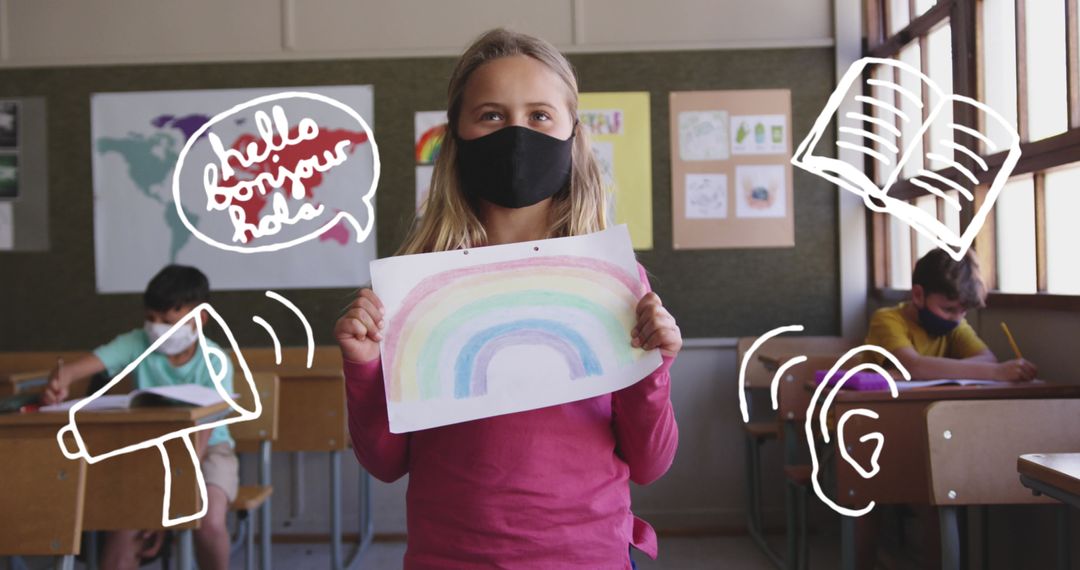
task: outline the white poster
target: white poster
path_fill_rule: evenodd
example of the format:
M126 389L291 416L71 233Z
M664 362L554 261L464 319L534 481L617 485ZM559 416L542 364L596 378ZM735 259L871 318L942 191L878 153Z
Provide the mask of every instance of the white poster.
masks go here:
M732 154L737 155L772 154L785 154L787 150L787 132L786 117L782 115L737 115L732 117L731 126Z
M679 127L679 153L682 161L705 161L728 160L730 156L728 145L728 112L719 110L711 111L686 111L678 113Z
M782 218L786 216L785 165L738 165L736 169L735 177L736 181L736 218Z
M0 251L12 250L14 246L13 206L11 202L0 201Z
M728 190L727 175L718 173L688 173L685 177L685 217L689 219L722 219L727 217L728 203Z
M163 265L174 263L196 266L208 275L212 289L355 287L369 281L368 262L376 257L373 205L377 159L370 135L373 95L371 86L323 86L282 89L251 89L100 93L91 95L95 250L97 289L104 293L140 292Z
M590 235L382 259L371 263L374 290L384 303L385 326L381 350L391 433L401 433L581 400L630 386L656 369L662 361L658 350L646 351L630 346L630 333L636 322L636 305L644 293L626 225Z

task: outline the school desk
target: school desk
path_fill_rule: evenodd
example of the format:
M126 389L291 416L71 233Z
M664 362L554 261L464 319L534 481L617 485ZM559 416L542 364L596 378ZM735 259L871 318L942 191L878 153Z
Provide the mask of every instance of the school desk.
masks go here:
M0 399L19 393L28 392L39 392L44 389L49 371L56 366L58 358L70 362L90 354L84 351L31 351L29 352L0 352ZM73 382L69 389L70 394L81 396L85 394L90 378L82 378Z
M344 379L340 350L335 346L319 346L314 349L311 369L306 368L307 347L282 347L280 365L272 348L243 347L241 352L252 371L276 372L280 380L279 419L278 436L274 443L274 450L293 453L291 494L293 515L303 510L304 483L302 454L309 452L327 452L330 460L331 569L343 568L342 548L343 536L342 525L341 454L352 444L348 434ZM353 567L371 542L373 534L373 520L371 506L371 477L365 470L361 469L359 488L360 540L344 563L344 567Z
M941 506L943 558L947 568L961 567L958 506L1029 502L1016 492L1019 486L1011 468L989 472L973 468L1003 453L1016 457L1013 447L1054 437L1056 426L1024 420L1035 428L1018 438L993 435L995 425L1005 432L1020 433L1014 427L1022 424L1010 409L1020 409L1028 399L1039 410L1055 409L1061 401L1080 410L1080 387L1037 383L998 386L942 386L900 392L895 400L888 391L839 391L830 411L829 430L835 430L834 421L853 409L866 408L879 414L877 419L854 415L845 426L847 452L865 468L869 468L873 443L855 443L864 434L879 432L885 437L879 461L880 471L868 479L862 477L835 452L831 463L835 480L835 501L842 507L861 509L872 499L876 505L903 504ZM842 568L854 569L854 518L843 516L841 520ZM978 407L985 411L960 416L949 412L953 405ZM975 429L956 422L959 417L986 424ZM962 436L972 444L966 446L956 445ZM829 444L835 449L837 439L833 433ZM944 427L942 421L954 423L957 427ZM1007 479L1014 487L1002 486Z
M156 446L102 460L87 466L85 497L82 526L85 531L103 531L127 529L163 529L161 517L164 488L162 457ZM77 413L78 425L89 452L96 454L224 418L230 411L229 405L223 402L205 407L152 407ZM196 476L184 443L178 437L167 441L165 446L172 470L171 515L175 517L197 512L199 497ZM65 411L0 415L0 438L51 438L55 445L57 431L68 422L69 414ZM198 527L198 520L167 528L180 531L180 569L193 569L194 560L191 530ZM96 568L96 554L90 551L91 568ZM71 461L73 467L79 463Z
M61 557L56 567L69 569L74 567L74 555L79 553L85 493L86 462L82 460L70 461L62 454L53 436L44 434L35 437L15 436L14 430L0 430L0 457L4 457L5 467L0 473L0 526L0 556L48 556Z
M753 337L739 338L737 345L737 375L745 360L744 394L749 410L753 409L755 392L762 394L767 402L770 398L769 389L775 372L788 355L817 354L842 354L855 344L841 337L821 336L778 336L765 340L752 355L750 350L757 339ZM785 560L769 547L764 535L761 508L761 448L766 441L782 439L785 443L785 465L789 464L795 447L793 438L783 437L784 423L778 422L774 413L759 419L751 416L750 421L744 424L745 446L747 521L748 533L762 551L776 567L785 567ZM793 547L789 540L787 564L792 565L794 560ZM785 509L790 528L793 509L790 504Z
M1017 469L1021 483L1033 491L1051 497L1076 508L1080 508L1080 453L1035 453L1022 455L1017 459ZM1080 441L1076 447L1080 449Z

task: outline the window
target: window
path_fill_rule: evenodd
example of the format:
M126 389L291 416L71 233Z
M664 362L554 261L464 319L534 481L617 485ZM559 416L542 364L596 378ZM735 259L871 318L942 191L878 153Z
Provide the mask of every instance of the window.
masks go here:
M1080 181L1080 49L1077 0L865 0L867 56L897 59L918 69L945 91L981 101L997 112L1020 135L1021 155L1007 183L1002 187L974 242L995 305L1042 306L1056 308L1080 308ZM936 219L953 233L961 236L988 197L988 188L997 175L1007 152L993 141L1009 140L1009 130L982 112L960 104L943 107L941 120L931 122L912 158L888 193ZM873 283L881 296L897 297L910 287L910 272L916 260L936 245L928 238L886 214L870 213L874 246ZM932 193L923 182L928 179L947 179L964 188ZM988 169L971 182L952 162L969 166L984 162ZM952 122L984 133L991 143L983 143L949 127ZM903 140L917 133L917 126L900 125ZM915 105L900 109L907 114L921 112ZM977 150L969 156L953 144ZM867 170L881 184L883 173Z

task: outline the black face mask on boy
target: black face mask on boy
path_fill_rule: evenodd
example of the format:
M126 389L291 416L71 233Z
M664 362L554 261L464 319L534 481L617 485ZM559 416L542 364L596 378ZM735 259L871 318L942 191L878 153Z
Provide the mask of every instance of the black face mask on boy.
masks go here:
M567 140L561 140L528 128L519 126L508 126L487 135L471 140L458 139L457 164L461 184L467 196L483 199L506 208L519 208L533 205L550 197L570 183L574 134Z

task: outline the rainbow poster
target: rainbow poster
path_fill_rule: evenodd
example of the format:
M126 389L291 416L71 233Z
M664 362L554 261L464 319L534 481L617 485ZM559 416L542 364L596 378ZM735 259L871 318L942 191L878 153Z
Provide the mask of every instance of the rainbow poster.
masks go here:
M446 110L441 111L426 111L416 112L414 116L414 146L416 182L415 202L417 215L422 214L423 206L429 192L435 160L439 153L446 130L447 119Z
M371 263L374 290L384 303L386 324L382 344L382 364L391 432L402 433L498 415L529 410L593 397L629 386L655 370L661 363L659 352L633 348L630 343L637 302L644 293L626 225L590 235L383 259Z

